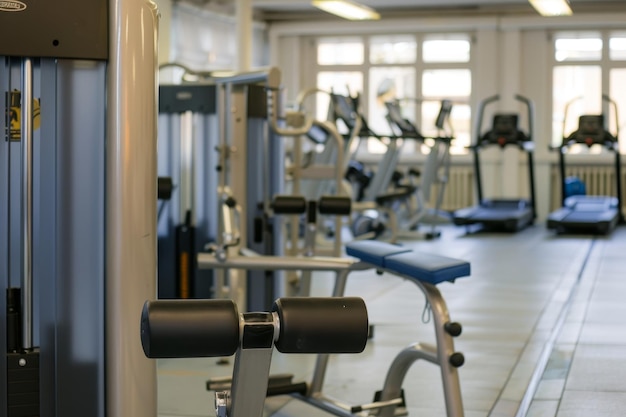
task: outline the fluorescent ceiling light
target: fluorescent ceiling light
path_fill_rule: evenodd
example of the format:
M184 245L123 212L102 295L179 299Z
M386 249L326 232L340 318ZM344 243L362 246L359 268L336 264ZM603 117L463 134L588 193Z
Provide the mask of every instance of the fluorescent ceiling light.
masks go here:
M537 12L543 16L568 16L572 15L572 11L569 5L568 0L528 0L531 4L537 11Z
M327 12L349 20L376 20L380 19L380 14L368 7L348 0L313 0L312 5Z

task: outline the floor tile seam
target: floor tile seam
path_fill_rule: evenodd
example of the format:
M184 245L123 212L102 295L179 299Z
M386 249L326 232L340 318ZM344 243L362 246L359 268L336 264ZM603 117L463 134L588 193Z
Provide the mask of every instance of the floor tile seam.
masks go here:
M565 389L564 388L563 393L573 394L578 393L592 393L601 394L599 393L606 394L622 394L626 395L626 391L622 390L591 389Z
M561 332L580 284L580 278L585 271L586 265L592 254L594 249L594 243L593 239L587 247L582 263L576 264L579 270L574 273L577 277L570 289L568 296L562 305L561 310L552 329L550 337L545 343L530 380L529 384L525 393L520 400L516 417L524 417L528 411L536 392L537 387L546 368L549 359L557 339ZM516 364L513 368L508 380L495 403L500 400L501 396L509 382L510 377L520 363L520 359L528 347L533 335L538 330L538 326L550 303L548 302L540 314L532 333L519 356ZM558 286L550 300L554 297L555 294L561 286L566 284L572 277L572 267L571 265L563 276Z
M511 381L513 376L521 362L521 360L525 353L529 348L531 344L533 336L538 330L538 328L543 318L550 306L551 297L550 300L545 304L533 326L532 332L525 342L516 359L515 364L511 369L507 376L506 382L500 391L496 400L490 410L488 416L492 416L497 406L501 400L506 388ZM562 275L556 290L552 294L557 292L559 288L567 282L571 277L571 273L567 272ZM522 398L518 403L518 410L522 407ZM514 400L508 399L505 401L512 401ZM542 352L542 356L546 353Z
M543 370L539 379L537 385L542 381L546 381L543 377L547 369L547 362L554 352L557 347L563 345L558 342L558 338L567 320L568 316L572 313L571 309L572 303L577 298L577 294L580 289L582 280L587 273L586 268L589 264L584 261L579 272L577 280L569 295L567 304L562 312L562 322L558 331L554 334L545 365L543 366ZM573 343L574 347L571 360L569 361L564 378L564 384L561 396L558 400L552 400L557 402L556 413L560 408L563 394L566 390L567 382L570 374L574 356L579 345L580 336L582 332L582 325L577 331L576 341ZM523 414L518 413L517 417L524 417L527 413L532 403L539 400L536 397L536 386L535 390ZM598 248L593 240L587 254L587 260L591 259ZM584 316L586 316L593 291L589 291L589 294L585 297ZM592 286L595 286L597 279L597 271L600 265L596 265L596 274L591 275L593 278ZM572 345L572 343L567 343L567 345Z

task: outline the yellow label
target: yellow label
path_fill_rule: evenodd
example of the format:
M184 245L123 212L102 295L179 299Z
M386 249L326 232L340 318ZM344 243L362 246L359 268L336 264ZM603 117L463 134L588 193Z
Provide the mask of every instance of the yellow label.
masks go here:
M17 106L11 106L9 110L9 116L10 132L9 137L11 141L21 141L21 108L18 104ZM41 121L40 112L40 99L33 99L33 127L35 131L40 128ZM19 104L19 98L14 99L20 95L19 91L13 91L11 94L12 98L11 102Z

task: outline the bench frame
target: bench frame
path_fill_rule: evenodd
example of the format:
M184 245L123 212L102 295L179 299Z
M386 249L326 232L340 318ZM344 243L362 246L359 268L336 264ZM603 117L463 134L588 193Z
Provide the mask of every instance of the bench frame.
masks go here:
M368 261L318 257L269 257L248 253L249 256L242 255L220 260L208 254L200 254L198 258L200 267L209 268L281 270L321 270L334 271L336 274L332 297L344 297L349 273L356 270L374 269L382 273L386 272L411 281L422 291L432 312L432 320L435 327L436 345L424 343L414 343L400 351L390 365L379 399L369 404L349 406L323 394L322 390L330 356L329 354L318 354L312 379L306 395L295 393L293 396L316 407L341 417L372 415L380 417L390 417L407 414L402 396L402 387L404 379L411 365L416 361L421 359L440 366L447 417L464 417L464 412L459 377L457 368L462 365L463 359L462 355L454 350L453 335L445 328L450 322L448 309L442 294L435 285L421 280L415 276L410 276ZM394 248L401 252L411 252L407 249L382 242L373 242L382 247ZM466 274L453 277L443 281L452 281ZM461 360L454 364L454 357Z

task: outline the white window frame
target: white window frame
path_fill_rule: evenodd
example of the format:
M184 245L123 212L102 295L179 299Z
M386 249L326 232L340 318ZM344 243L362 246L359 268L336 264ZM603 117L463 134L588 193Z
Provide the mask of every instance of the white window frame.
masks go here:
M309 39L314 48L312 48L315 55L312 60L312 74L315 80L319 72L361 72L363 76L362 107L365 117L369 118L369 110L367 105L370 93L370 70L374 68L394 67L413 68L415 72L415 90L412 98L422 98L426 100L436 100L447 98L458 101L462 100L468 103L472 102L473 89L469 97L422 97L422 77L425 70L467 69L474 78L474 59L472 51L475 41L475 35L469 30L442 33L438 31L413 33L405 31L397 33L385 33L385 35L407 35L414 36L416 43L416 63L388 63L374 64L370 63L370 39L379 35L356 34L352 33L348 35L323 35L310 37ZM317 40L325 38L343 38L361 38L364 45L364 57L363 64L357 65L320 65L317 61ZM470 53L469 60L465 62L423 62L422 47L424 40L431 40L439 35L444 40L451 36L466 37L470 43ZM421 106L419 104L414 106L415 112L410 119L418 126L422 126ZM366 151L366 146L361 146L359 156L366 158L373 155ZM411 157L404 155L402 159L411 159ZM470 131L470 142L473 133ZM474 81L472 79L472 88Z
M605 94L610 96L610 74L613 69L626 69L626 60L610 60L610 39L612 34L619 33L625 33L625 31L616 29L587 29L575 30L569 29L561 31L553 31L551 34L551 57L552 63L550 67L550 84L553 89L554 81L553 76L555 68L559 66L599 66L601 71L601 94ZM572 60L556 61L556 41L561 34L573 34L581 35L590 34L598 34L602 41L602 53L600 60ZM626 120L619 119L619 122L622 126L619 131L620 153L626 154ZM602 112L611 118L613 115L613 109L609 107L607 103L603 102L603 107ZM550 113L554 106L554 99L553 92L550 93ZM554 145L555 138L551 138L551 144ZM621 114L626 114L623 108Z

